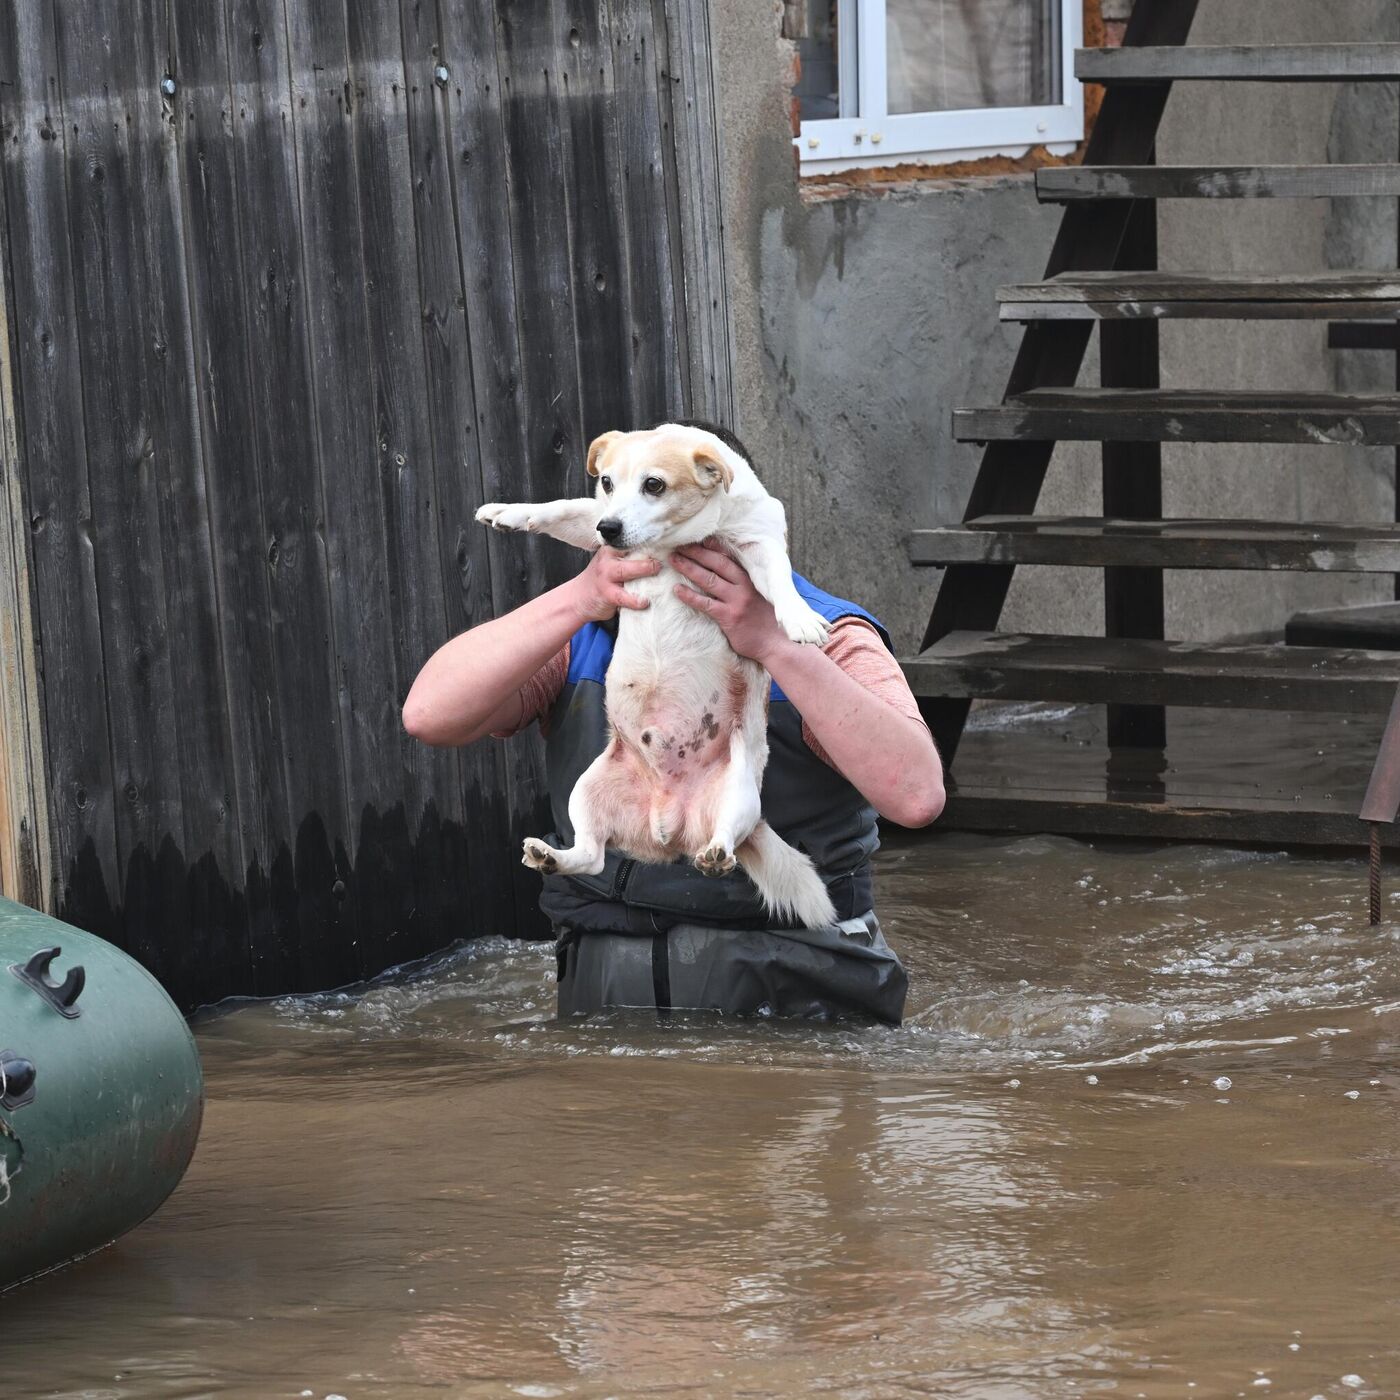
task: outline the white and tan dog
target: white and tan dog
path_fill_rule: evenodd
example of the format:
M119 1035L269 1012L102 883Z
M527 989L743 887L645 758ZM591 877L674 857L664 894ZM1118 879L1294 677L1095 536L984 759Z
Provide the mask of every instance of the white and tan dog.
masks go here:
M748 873L772 914L815 927L836 921L825 885L808 857L784 842L761 818L760 788L768 758L767 713L770 679L763 667L734 653L718 624L675 597L674 586L687 581L669 564L672 551L710 538L742 564L789 638L799 643L824 643L828 625L799 595L792 580L783 505L765 491L747 460L713 432L691 425L665 424L649 431L605 433L590 446L586 469L598 481L595 496L536 505L486 504L475 517L499 530L542 533L591 552L602 546L660 561L660 573L630 582L628 588L651 603L645 610L622 609L606 685L609 743L579 779L568 802L575 845L559 851L532 837L524 842L524 864L543 873L599 874L609 845L642 862L667 863L684 856L706 875L725 875L738 864Z

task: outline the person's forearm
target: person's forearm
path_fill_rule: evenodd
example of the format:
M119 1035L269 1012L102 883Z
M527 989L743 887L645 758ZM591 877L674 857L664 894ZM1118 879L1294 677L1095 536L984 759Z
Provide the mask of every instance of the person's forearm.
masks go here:
M937 818L944 804L943 768L931 736L921 723L898 711L854 680L818 647L795 644L783 638L762 660L834 765L867 799L882 816L906 826L923 826Z
M403 723L410 734L431 745L463 745L485 736L494 721L527 681L561 649L585 619L576 579L568 581L500 618L485 622L447 642L424 664L404 704Z

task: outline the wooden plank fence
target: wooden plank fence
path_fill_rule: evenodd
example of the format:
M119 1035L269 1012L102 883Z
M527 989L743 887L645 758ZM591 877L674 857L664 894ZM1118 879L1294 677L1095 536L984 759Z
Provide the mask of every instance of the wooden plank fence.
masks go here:
M402 735L398 709L419 663L447 635L510 607L579 566L562 545L490 536L471 517L486 498L544 498L581 488L585 444L599 432L687 414L731 418L715 116L705 0L0 0L0 467L0 639L0 885L134 951L184 1003L341 984L468 935L539 932L534 880L517 865L518 838L540 822L540 748L526 739L460 753L425 750Z

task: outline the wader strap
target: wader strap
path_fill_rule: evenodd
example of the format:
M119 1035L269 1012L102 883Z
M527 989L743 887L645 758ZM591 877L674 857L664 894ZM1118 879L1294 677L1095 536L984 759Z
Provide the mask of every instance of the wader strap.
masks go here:
M656 1008L662 1015L669 1015L672 1008L670 976L669 939L666 933L657 933L652 936L651 945L651 960L653 987Z

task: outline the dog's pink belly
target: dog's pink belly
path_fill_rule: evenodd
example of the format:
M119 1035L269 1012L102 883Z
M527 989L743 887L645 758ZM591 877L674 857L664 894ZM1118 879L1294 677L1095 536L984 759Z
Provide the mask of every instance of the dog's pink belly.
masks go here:
M657 706L647 708L638 724L618 725L610 759L614 780L607 785L613 800L615 845L643 860L663 861L695 853L708 845L715 828L717 812L729 766L730 738L737 720L705 711L700 718Z
M655 773L674 783L688 783L715 763L727 760L730 739L735 723L733 715L718 716L709 708L697 716L663 704L645 707L637 723L619 725L619 733L636 749Z

